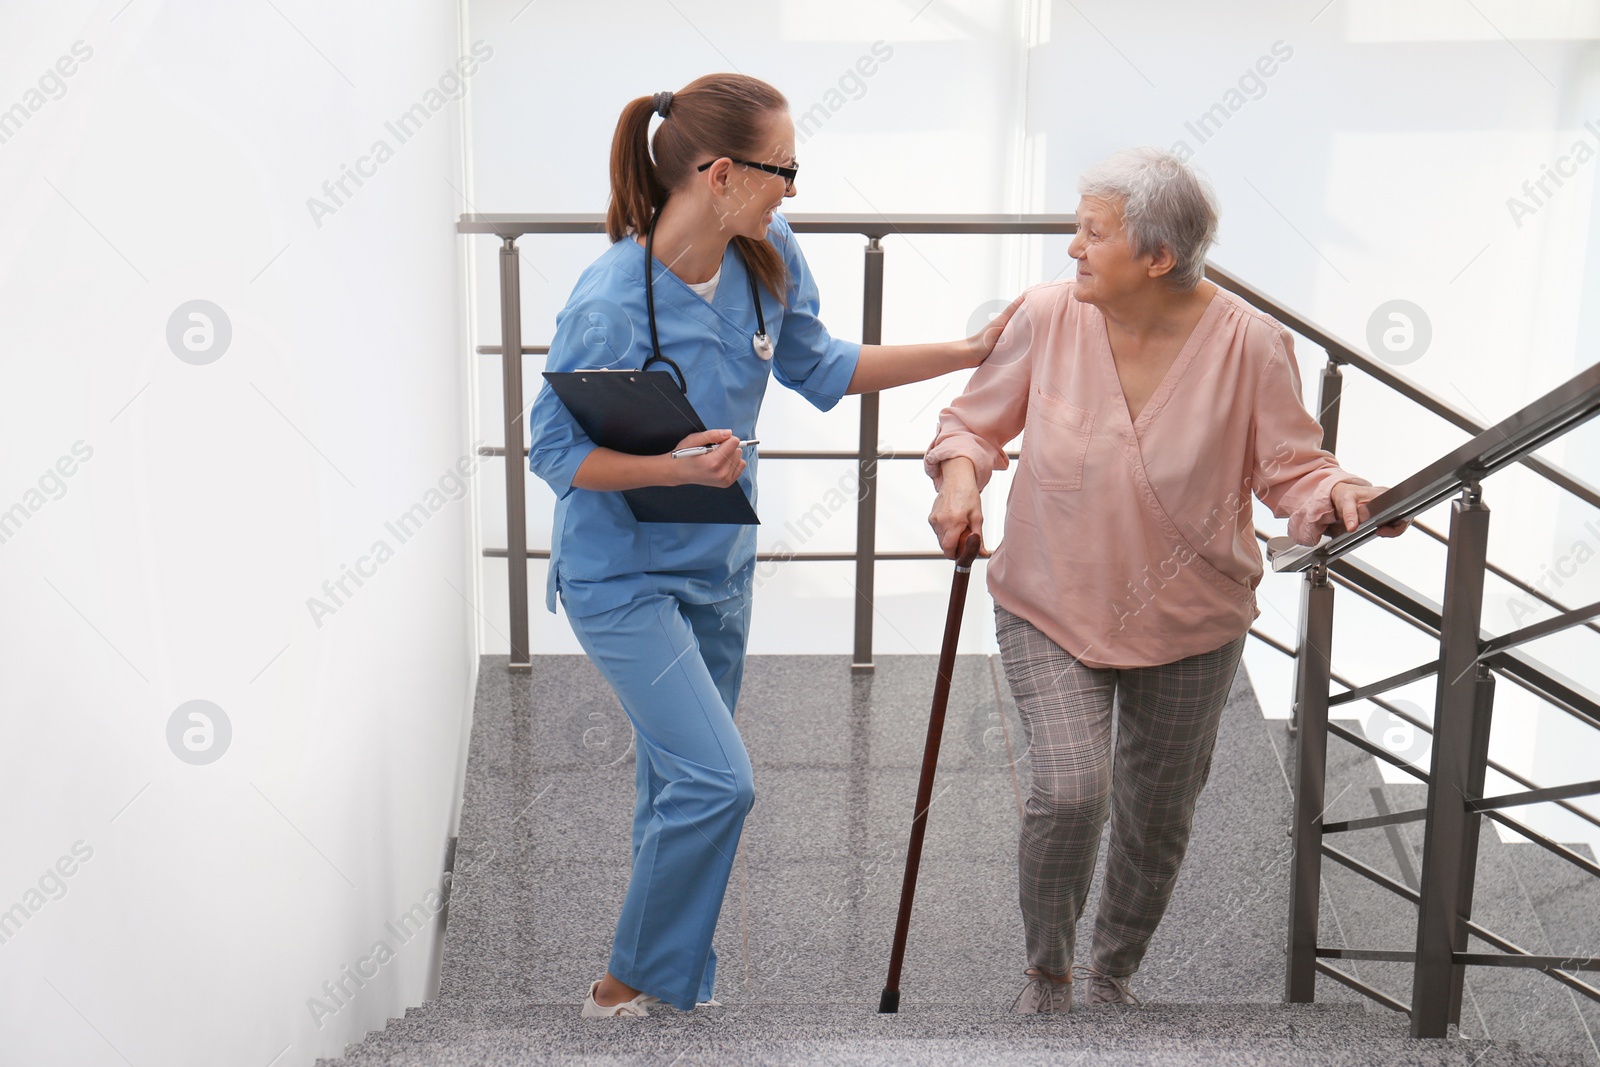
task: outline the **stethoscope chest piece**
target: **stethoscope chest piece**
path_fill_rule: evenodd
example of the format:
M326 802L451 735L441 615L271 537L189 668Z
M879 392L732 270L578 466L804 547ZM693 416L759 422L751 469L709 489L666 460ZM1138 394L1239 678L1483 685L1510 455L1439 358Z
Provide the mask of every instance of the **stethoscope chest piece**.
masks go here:
M773 358L774 352L773 342L768 334L763 331L753 335L752 344L755 353L762 361L769 361Z

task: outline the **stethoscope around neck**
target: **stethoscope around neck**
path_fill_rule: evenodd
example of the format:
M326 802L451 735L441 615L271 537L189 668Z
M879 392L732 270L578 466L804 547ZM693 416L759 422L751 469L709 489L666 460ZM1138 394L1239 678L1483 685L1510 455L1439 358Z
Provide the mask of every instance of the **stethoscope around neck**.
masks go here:
M648 369L652 363L659 361L667 365L676 375L680 390L686 394L686 379L682 370L676 362L662 354L659 343L653 296L653 275L654 271L653 236L655 221L653 216L646 234L645 292L652 353L644 362L641 370ZM755 353L761 360L770 361L773 357L774 345L766 330L763 311L755 276L741 250L740 256L744 263L758 322L758 331L752 336L752 346Z

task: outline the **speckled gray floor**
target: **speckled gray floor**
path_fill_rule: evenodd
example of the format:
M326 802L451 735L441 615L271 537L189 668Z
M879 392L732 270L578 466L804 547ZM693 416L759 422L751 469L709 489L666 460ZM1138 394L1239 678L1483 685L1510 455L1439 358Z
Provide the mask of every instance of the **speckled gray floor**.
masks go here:
M852 677L843 657L754 657L737 715L756 770L757 802L746 828L718 932L720 1009L654 1011L650 1020L583 1022L576 1015L584 989L603 969L626 878L633 775L629 727L609 690L583 657L538 658L531 677L508 675L502 658L486 657L481 669L440 996L349 1049L339 1065L583 1063L676 1064L839 1063L1394 1064L1584 1064L1581 1047L1486 1030L1492 1041L1411 1042L1402 1016L1376 1008L1334 981L1319 979L1318 1006L1286 1007L1281 1002L1288 852L1282 725L1265 722L1242 670L1224 719L1209 787L1200 800L1191 852L1166 919L1132 985L1148 1006L1042 1018L1009 1014L1024 965L1015 873L1018 790L1028 782L1024 738L996 659L972 656L958 661L897 1016L877 1016L934 673L930 657L885 657L871 676ZM1330 881L1331 927L1365 903ZM1363 766L1335 760L1337 772L1359 781ZM1392 906L1379 922L1404 920Z

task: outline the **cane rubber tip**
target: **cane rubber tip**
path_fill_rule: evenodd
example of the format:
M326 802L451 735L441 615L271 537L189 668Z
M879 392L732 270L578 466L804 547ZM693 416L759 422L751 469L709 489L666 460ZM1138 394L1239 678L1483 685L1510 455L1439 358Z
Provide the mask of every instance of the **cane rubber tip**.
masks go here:
M900 994L898 990L891 990L886 988L882 993L878 1010L879 1014L893 1014L898 1012Z

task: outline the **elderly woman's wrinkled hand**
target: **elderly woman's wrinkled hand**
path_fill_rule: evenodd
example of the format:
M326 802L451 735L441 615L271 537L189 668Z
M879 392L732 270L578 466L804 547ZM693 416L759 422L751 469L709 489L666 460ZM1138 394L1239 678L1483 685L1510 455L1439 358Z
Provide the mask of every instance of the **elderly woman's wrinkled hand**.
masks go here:
M935 499L929 522L939 541L942 552L947 559L957 559L962 549L963 535L967 530L981 537L983 520L980 494L976 484L975 472L970 461L960 456L946 461L942 466L942 485Z
M1339 524L1343 525L1343 532L1349 532L1370 518L1369 502L1388 490L1388 487L1362 485L1352 482L1340 482L1330 489L1330 501ZM1380 537L1394 537L1404 532L1410 523L1406 518L1378 528L1377 532Z

